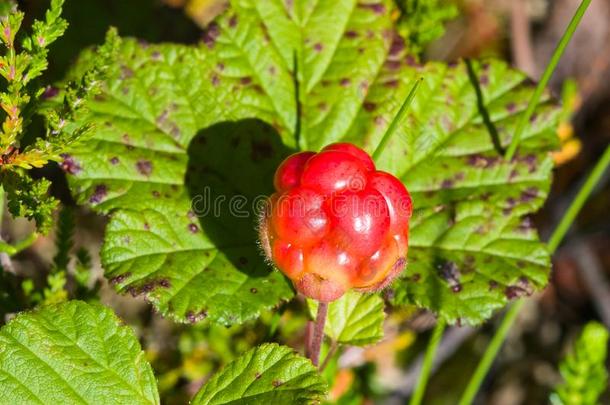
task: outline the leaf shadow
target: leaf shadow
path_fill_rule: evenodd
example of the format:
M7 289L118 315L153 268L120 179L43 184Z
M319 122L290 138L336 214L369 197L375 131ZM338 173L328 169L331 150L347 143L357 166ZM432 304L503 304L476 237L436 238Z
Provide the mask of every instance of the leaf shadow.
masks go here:
M192 140L188 149L189 162L185 176L185 184L191 200L191 215L197 216L202 231L214 245L231 263L234 267L252 277L266 277L273 269L264 262L264 257L258 243L258 218L268 198L273 192L273 176L276 168L286 156L295 152L283 144L279 135L275 129L262 121L254 119L245 119L240 121L218 123L199 132Z

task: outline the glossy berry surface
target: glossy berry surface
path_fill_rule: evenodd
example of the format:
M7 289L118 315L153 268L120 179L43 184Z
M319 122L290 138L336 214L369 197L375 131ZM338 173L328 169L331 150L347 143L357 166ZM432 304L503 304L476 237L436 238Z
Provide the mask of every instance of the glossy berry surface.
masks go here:
M374 162L365 151L349 143L330 144L318 153L302 152L291 155L278 167L274 177L275 193L269 200L269 206L261 220L260 231L262 244L268 257L293 283L298 291L308 297L323 302L335 301L351 288L361 291L376 291L388 285L405 268L408 245L408 230L412 207L411 197L403 184L394 175L376 170Z

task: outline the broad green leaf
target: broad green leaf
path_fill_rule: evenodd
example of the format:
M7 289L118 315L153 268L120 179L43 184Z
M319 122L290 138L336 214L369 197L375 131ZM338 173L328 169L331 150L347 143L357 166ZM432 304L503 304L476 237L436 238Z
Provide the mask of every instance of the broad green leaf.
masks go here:
M164 314L180 321L196 321L207 317L226 324L242 322L294 295L284 277L268 269L257 251L253 209L247 219L232 214L224 203L217 213L200 210L201 196L208 190L210 202L244 195L246 207L253 207L260 196L270 194L272 172L281 159L298 147L316 150L333 141L352 141L372 153L415 78L424 77L407 119L397 131L377 164L383 169L398 175L413 193L416 211L412 220L410 262L404 277L393 286L394 304L413 303L434 310L450 322L480 323L511 298L533 292L546 284L550 258L526 216L538 210L548 194L552 164L547 152L555 146L556 109L546 98L538 108L515 159L505 163L496 150L499 144L506 145L532 91L524 76L498 61L472 62L470 75L466 63L417 65L405 52L405 44L392 26L392 2L366 3L353 0L283 1L234 0L227 12L208 28L199 47L164 44L143 46L127 40L105 91L76 124L91 122L97 125L91 141L67 157L71 185L79 201L111 216L101 257L107 275L119 291L145 295ZM495 149L491 135L497 133Z
M335 343L350 345L357 345L361 346L377 342L383 338L383 322L385 318L384 307L384 301L376 294L364 294L353 291L349 291L343 297L329 304L325 329L325 334L331 338ZM318 305L316 301L312 300L307 300L310 311L315 317Z
M130 328L121 324L112 311L98 304L90 305L80 301L71 301L64 303L40 308L32 312L20 314L0 330L0 403L10 404L158 404L159 400L155 378L137 339Z
M598 403L598 398L606 389L608 382L608 373L605 367L609 334L608 329L603 325L596 322L590 322L586 326L570 352L559 366L564 382L556 387L556 391L551 395L551 403L558 405L594 405Z
M211 405L232 404L236 405L305 404L319 403L326 396L327 386L323 379L309 360L299 355L290 348L273 344L263 344L247 352L229 364L210 379L196 395L191 403L195 405Z

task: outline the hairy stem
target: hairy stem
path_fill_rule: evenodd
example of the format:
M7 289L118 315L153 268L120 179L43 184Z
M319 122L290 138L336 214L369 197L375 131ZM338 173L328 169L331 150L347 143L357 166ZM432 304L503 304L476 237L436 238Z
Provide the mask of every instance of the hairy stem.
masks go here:
M472 403L481 385L500 349L511 327L524 304L525 300L520 300L511 305L505 315L499 328L493 337L468 384L460 400L459 405L467 405ZM548 244L548 249L551 254L555 251L561 242L571 225L607 169L610 165L610 144L589 175L550 238Z
M506 160L511 160L516 152L521 136L527 125L558 63L582 18L592 0L582 0L582 1L554 51L550 60L544 71L540 80L537 85L524 114L522 114L518 122L509 147L505 156Z
M413 394L408 405L417 405L421 404L425 390L431 371L435 355L443 334L446 324L443 319L439 318L433 332L427 347L420 375Z
M324 328L327 314L328 310L328 303L324 303L320 302L318 306L317 314L315 322L311 339L309 343L309 347L310 349L308 355L314 366L318 366L319 362L320 352L324 335Z

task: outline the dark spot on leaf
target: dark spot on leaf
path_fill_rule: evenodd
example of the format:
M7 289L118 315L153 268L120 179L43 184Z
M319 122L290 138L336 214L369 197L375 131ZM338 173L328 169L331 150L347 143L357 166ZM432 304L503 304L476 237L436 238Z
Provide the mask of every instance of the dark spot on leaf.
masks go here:
M534 187L529 187L521 193L519 199L522 203L526 203L531 201L535 199L538 195L538 189Z
M276 67L272 65L273 66L269 66L269 72L273 77L276 73Z
M253 287L253 288L250 289L250 292L254 294L258 293L257 292L257 289Z
M507 112L508 111L510 113L514 113L516 109L516 104L513 102L511 102L506 105Z
M385 81L384 86L390 88L394 88L398 87L399 83L399 81L397 80L390 80L386 82Z
M345 36L350 39L353 39L357 37L358 35L357 31L349 30L345 32Z
M344 87L346 87L350 85L351 84L351 80L347 78L342 78L340 81L340 85Z
M419 273L415 273L415 275L414 273L412 277L411 275L411 281L413 282L417 282L421 279L421 275Z
M153 190L152 193L153 197L158 198L161 196L160 192L156 190Z
M455 174L454 178L456 181L460 181L464 180L465 176L465 173L463 172L459 172Z
M400 35L393 35L393 39L390 48L389 52L389 56L396 56L400 54L405 48L405 43L403 39Z
M231 16L228 23L229 27L234 28L237 24L237 17L238 16L235 15Z
M211 78L211 82L213 86L217 87L220 83L220 79L218 75L214 73Z
M533 124L536 120L538 116L536 113L533 113L530 118L529 121L529 122Z
M489 286L489 290L493 290L497 288L498 287L498 283L494 280L490 280L488 284Z
M219 71L223 71L225 69L225 65L222 63L218 63L216 66L216 67Z
M481 86L485 86L489 84L489 79L488 75L484 74L482 75L481 75L479 79L479 84L480 82Z
M363 108L368 112L372 112L376 107L376 103L370 102L364 102L363 104Z
M529 232L532 228L533 230L533 223L530 217L528 216L526 216L519 225L518 230L522 232Z
M122 66L121 67L121 79L125 80L126 79L131 78L135 75L134 74L133 70L128 67L124 65Z
M106 197L107 193L107 186L103 184L101 184L96 186L92 195L90 196L89 201L90 203L95 204L99 203Z
M441 188L444 189L448 189L452 187L453 187L454 183L455 182L451 179L445 179L441 184Z
M120 284L124 281L131 276L131 272L126 272L126 273L118 275L109 279L109 283L112 285Z
M320 43L316 43L313 48L316 52L321 52L323 49L323 45Z
M159 125L161 125L165 123L169 115L169 111L166 109L162 111L162 112L156 119L156 123Z
M471 166L482 168L492 167L493 166L500 161L501 158L497 156L485 156L480 154L469 155L467 163Z
M369 3L358 3L358 7L359 7L363 9L367 9L376 14L383 14L385 11L385 6L381 3L367 4Z
M61 169L65 172L69 174L73 175L81 171L81 167L71 155L67 154L63 154L60 156L64 159L63 160L60 165Z
M204 43L209 49L213 48L216 42L216 40L220 33L218 25L214 22L213 22L208 25L207 29L203 32L202 39Z
M451 287L452 292L457 293L461 292L462 290L462 286L459 282Z
M516 177L517 177L519 173L518 172L516 169L515 169L511 170L511 171L509 175L509 181L511 181Z
M459 269L456 263L452 261L447 261L437 266L439 276L447 282L453 290L455 287L460 286L458 291L461 291L460 280L459 282L460 274Z
M113 157L109 160L112 165L117 165L119 162L119 158L115 156L116 157Z
M405 59L406 64L409 66L414 67L419 66L419 65L415 57L411 55L407 55Z
M261 374L260 372L256 372L255 374L255 378L256 380L260 379L262 375Z
M323 111L327 110L328 106L325 102L322 102L318 103L318 109L322 111Z
M246 76L241 78L240 79L240 83L243 85L250 85L248 84L252 83L252 78L248 76Z
M188 226L189 231L192 233L197 233L199 230L198 226L196 224L190 223Z
M401 66L401 62L399 61L394 61L388 60L387 62L386 60L385 66L390 70L398 70Z
M149 223L144 223L144 229L148 231L149 229L150 231L150 227Z
M139 173L145 176L149 176L152 172L153 168L152 162L148 160L140 160L136 162L136 168Z
M282 385L283 383L282 381L278 380L274 380L272 383L273 387L277 387L276 388Z

